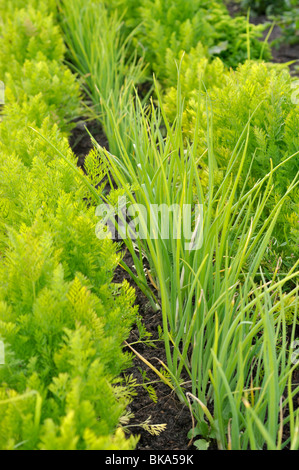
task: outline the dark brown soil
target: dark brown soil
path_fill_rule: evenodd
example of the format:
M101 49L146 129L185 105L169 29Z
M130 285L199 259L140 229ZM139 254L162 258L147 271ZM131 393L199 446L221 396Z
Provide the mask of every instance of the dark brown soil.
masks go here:
M273 48L272 51L273 57L273 61L280 63L287 63L291 61L297 61L297 63L290 65L291 72L298 75L298 69L294 68L299 65L299 44L291 46L286 44L281 46L278 48ZM275 30L275 27L272 34L272 39L276 38L275 37L275 33L279 38L280 31L277 26Z
M84 165L84 161L87 154L92 150L93 146L91 139L88 133L88 131L99 144L103 147L108 148L108 141L106 136L102 128L97 120L88 121L86 120L79 119L75 122L75 126L72 132L71 136L69 140L70 145L73 151L78 158L78 166L82 167Z
M193 446L188 447L189 440L187 435L192 426L192 421L189 408L180 402L174 392L166 385L162 382L159 378L142 360L135 356L133 360L133 366L129 369L125 371L126 376L132 374L137 380L137 384L143 384L143 378L140 370L146 373L147 381L154 382L153 386L157 396L157 400L156 404L150 397L149 394L145 388L141 386L137 387L138 394L130 405L130 410L135 416L129 424L138 425L151 417L151 424L167 424L166 430L157 436L153 436L140 427L134 428L134 435L139 434L140 438L137 449L142 450L193 450ZM151 335L151 340L159 340L158 326L162 326L162 322L161 313L153 310L147 298L136 285L134 285L136 292L136 303L139 307L139 313L147 330ZM159 370L161 367L159 360L166 364L166 358L164 345L164 341L157 341L154 348L142 343L132 345L134 349L144 358ZM122 282L124 278L133 285L129 275L120 267L116 270L114 282ZM128 342L129 344L138 341L139 337L139 332L136 325L132 330ZM124 260L131 268L133 263L130 254L126 254Z

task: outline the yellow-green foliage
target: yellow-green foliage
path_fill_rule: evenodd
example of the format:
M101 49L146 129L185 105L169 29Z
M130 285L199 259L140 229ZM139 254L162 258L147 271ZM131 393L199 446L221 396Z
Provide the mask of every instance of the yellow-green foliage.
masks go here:
M225 167L237 142L249 119L251 118L251 133L249 143L249 154L245 168L245 174L250 166L250 155L256 154L252 170L257 178L269 170L270 157L276 165L299 149L299 126L298 113L299 107L293 102L292 97L294 90L292 86L293 81L287 68L270 64L247 61L244 65L240 65L236 71L226 71L219 60L209 63L205 58L197 63L197 67L193 64L186 68L184 61L181 76L181 87L186 99L185 124L185 134L192 137L195 126L199 88L201 87L202 100L200 102L201 110L201 128L206 131L207 125L207 110L206 97L211 102L210 109L213 114L213 125L214 147L217 157L217 161L220 167ZM282 172L289 179L295 176L299 168L299 158L286 165ZM168 93L165 100L171 117L174 113L176 104L176 91L173 87ZM201 143L203 150L206 146L207 139ZM280 182L282 178L282 173L278 173Z
M207 114L212 118L213 128L213 144L218 166L220 171L226 168L233 151L247 123L251 118L247 156L244 168L244 178L249 174L248 186L252 186L270 171L272 160L274 167L299 151L299 107L294 100L293 80L286 66L248 61L235 70L227 71L219 59L211 62L204 58L194 63L188 56L182 61L181 80L181 88L186 101L183 122L185 137L189 140L193 138L198 110L200 114L199 141L199 151L202 155L208 146L207 123ZM284 207L278 223L279 230L276 234L282 244L288 242L289 254L298 253L299 221L299 198L298 190L290 196ZM299 156L297 155L280 168L274 175L274 192L270 202L270 207L277 203L299 171ZM169 117L173 120L176 110L177 92L174 86L167 91L165 98L166 107Z
M12 62L16 61L22 64L27 59L33 60L42 51L45 57L50 60L56 60L60 61L64 58L65 48L63 39L58 26L54 24L53 14L46 16L40 11L29 6L27 9L15 10L13 15L0 27L1 42L0 59L0 75L9 70Z
M1 385L7 390L19 392L21 396L30 391L41 396L41 409L36 431L31 433L28 423L35 414L31 412L19 416L18 405L13 413L8 404L0 402L0 448L4 448L9 444L18 445L21 441L23 449L33 449L47 443L48 425L57 428L56 433L60 434L65 416L73 414L73 431L67 439L73 436L76 440L76 448L85 448L84 434L88 431L93 431L97 437L113 434L128 401L126 392L112 386L127 360L121 353L119 339L129 324L129 317L134 313L130 308L132 294L124 287L117 298L112 298L113 285L101 283L98 297L90 291L90 281L78 273L71 282L66 281L63 267L59 260L63 253L59 251L50 233L45 231L38 220L31 228L24 228L21 233L11 232L8 250L1 268L0 313L1 318L0 333L6 344L6 365L0 368ZM120 317L122 318L122 326L119 331ZM12 426L17 418L18 427Z
M9 9L1 1L0 8L2 19L0 26L1 47L0 52L0 79L5 85L5 102L14 106L7 108L7 112L13 112L11 126L7 115L6 126L10 125L9 134L20 127L15 124L15 117L20 125L20 118L25 120L26 124L40 127L45 115L51 115L51 121L59 123L59 128L63 131L69 131L72 127L71 120L78 115L79 105L79 87L75 77L63 63L65 47L60 28L55 23L53 13L55 9L51 3L37 2L30 2L26 9L18 7L24 7L23 3L17 2L13 9L11 3Z
M95 234L96 219L94 202L79 177L74 174L67 162L28 126L34 127L75 165L76 159L68 145L67 136L71 120L79 110L79 87L75 79L62 63L64 47L59 30L48 13L54 9L54 4L32 1L27 11L15 9L25 3L13 1L3 16L0 31L3 41L3 47L0 53L0 78L5 77L6 91L4 115L0 124L0 337L5 346L5 365L0 365L0 449L119 449L130 450L136 446L136 437L126 438L118 424L131 398L130 390L123 387L119 378L121 372L128 365L130 358L122 349L123 340L127 337L137 309L132 307L135 296L128 284L117 285L112 282L115 269L120 259L112 240L99 241ZM101 181L102 171L95 161L95 156L92 152L87 159L87 171L97 184ZM1 0L0 11L6 8Z
M204 47L199 43L196 47L192 48L189 53L181 52L175 61L173 57L166 61L166 66L168 77L168 88L172 87L175 89L177 85L178 66L180 67L181 73L181 85L186 97L189 97L189 93L193 93L196 88L199 88L199 84L203 81L207 88L220 88L225 82L225 76L227 71L224 63L218 58L211 60L208 58Z
M23 9L27 9L31 7L37 10L44 15L48 15L56 12L57 8L57 0L9 0L9 2L6 0L0 0L0 6L1 16L2 22L6 22L8 18L12 19L15 15L18 10Z
M276 306L275 310L275 314L280 314L281 311L283 311L287 325L291 326L292 325L295 323L299 324L299 317L298 300L297 296L288 296L287 294L283 294L279 300L275 305Z
M5 111L6 117L3 127L2 133L7 132L10 138L21 128L16 126L16 121L20 122L21 120L28 125L35 127L41 127L45 115L50 116L51 122L57 123L61 131L70 131L74 126L72 120L78 116L79 109L79 86L69 69L55 61L48 61L44 56L40 52L34 60L26 60L22 66L15 62L11 63L10 71L5 74L3 78L5 85L5 102L10 105ZM1 140L2 144L7 145L3 133Z
M128 27L139 26L139 39L144 49L147 60L159 78L169 83L173 78L166 68L171 67L182 51L189 53L191 49L202 43L206 56L213 57L220 57L226 65L236 67L240 62L244 62L248 57L248 38L250 43L250 53L252 59L259 59L263 53L266 60L271 57L269 46L264 46L260 40L264 26L247 25L247 20L243 17L232 18L229 14L226 7L222 1L200 0L189 1L183 0L113 0L107 3L112 8L118 7L125 16Z

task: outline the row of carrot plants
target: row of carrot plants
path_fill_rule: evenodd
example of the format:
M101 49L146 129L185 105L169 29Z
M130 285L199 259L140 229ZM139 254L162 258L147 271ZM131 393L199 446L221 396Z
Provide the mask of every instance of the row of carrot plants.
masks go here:
M139 438L133 436L126 438L122 425L128 423L127 406L132 398L132 387L120 378L121 373L130 363L130 356L123 351L122 343L128 336L137 312L133 305L135 297L133 289L125 282L121 285L113 283L114 272L120 260L116 245L108 239L99 244L94 232L97 220L92 199L82 180L83 170L75 175L71 166L76 167L77 160L67 143L74 119L82 113L80 87L77 79L64 63L66 50L62 33L57 23L56 1L0 0L0 78L5 86L5 102L0 121L0 407L0 450L7 450L83 450L134 449ZM93 151L86 159L86 171L95 166L95 155ZM49 139L56 149L46 143L45 139Z

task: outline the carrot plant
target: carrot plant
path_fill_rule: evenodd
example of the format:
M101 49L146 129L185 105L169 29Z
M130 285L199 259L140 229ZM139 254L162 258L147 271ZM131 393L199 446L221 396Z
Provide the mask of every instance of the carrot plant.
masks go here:
M146 59L161 82L168 83L172 79L171 75L174 61L178 59L180 52L184 51L188 54L192 48L198 48L204 51L206 57L220 57L228 67L234 67L248 59L248 42L250 42L251 55L252 59L259 59L262 55L267 61L271 56L269 45L265 45L259 40L266 25L258 25L248 24L247 20L241 16L232 18L229 13L223 1L191 0L193 1L177 0L113 0L107 3L108 8L113 9L117 8L123 14L129 31L133 27L140 26L137 35L138 40L144 48Z
M197 115L200 109L199 143L198 154L203 153L208 143L208 128L205 102L208 95L213 105L213 148L220 178L221 173L226 170L232 152L250 116L250 131L246 156L244 161L241 185L248 174L247 190L268 173L270 158L275 166L297 153L293 158L281 165L273 175L273 191L266 206L263 217L267 218L274 204L281 199L289 185L299 172L299 137L298 103L296 99L297 82L291 75L286 65L248 61L238 67L236 71L226 71L223 64L219 59L210 63L204 58L196 62L187 57L182 57L182 95L186 102L182 124L185 139L192 139L197 120ZM298 188L288 196L279 216L273 239L277 259L266 258L264 262L268 270L276 267L278 256L282 257L283 273L298 258L299 252L298 242L299 232L299 193ZM164 96L165 106L169 119L172 123L176 117L177 90L173 85ZM203 81L205 87L198 101L198 89ZM204 157L202 166L208 166L208 160Z

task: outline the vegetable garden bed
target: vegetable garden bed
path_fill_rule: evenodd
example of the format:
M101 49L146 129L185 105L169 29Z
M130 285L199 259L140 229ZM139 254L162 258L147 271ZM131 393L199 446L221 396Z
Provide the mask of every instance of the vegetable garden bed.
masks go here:
M299 449L298 365L299 193L299 110L295 63L282 64L298 57L295 25L291 36L284 33L291 6L269 10L267 2L229 3L229 13L223 1L140 0L52 0L47 2L14 0L8 4L0 0L1 23L0 80L5 84L5 102L0 129L0 449L193 450L217 449L264 450ZM270 40L288 40L271 52ZM263 24L274 15L280 29ZM247 21L248 3L259 12ZM124 241L120 236L124 228L129 230ZM116 237L107 236L107 224ZM295 3L292 12L298 14Z

